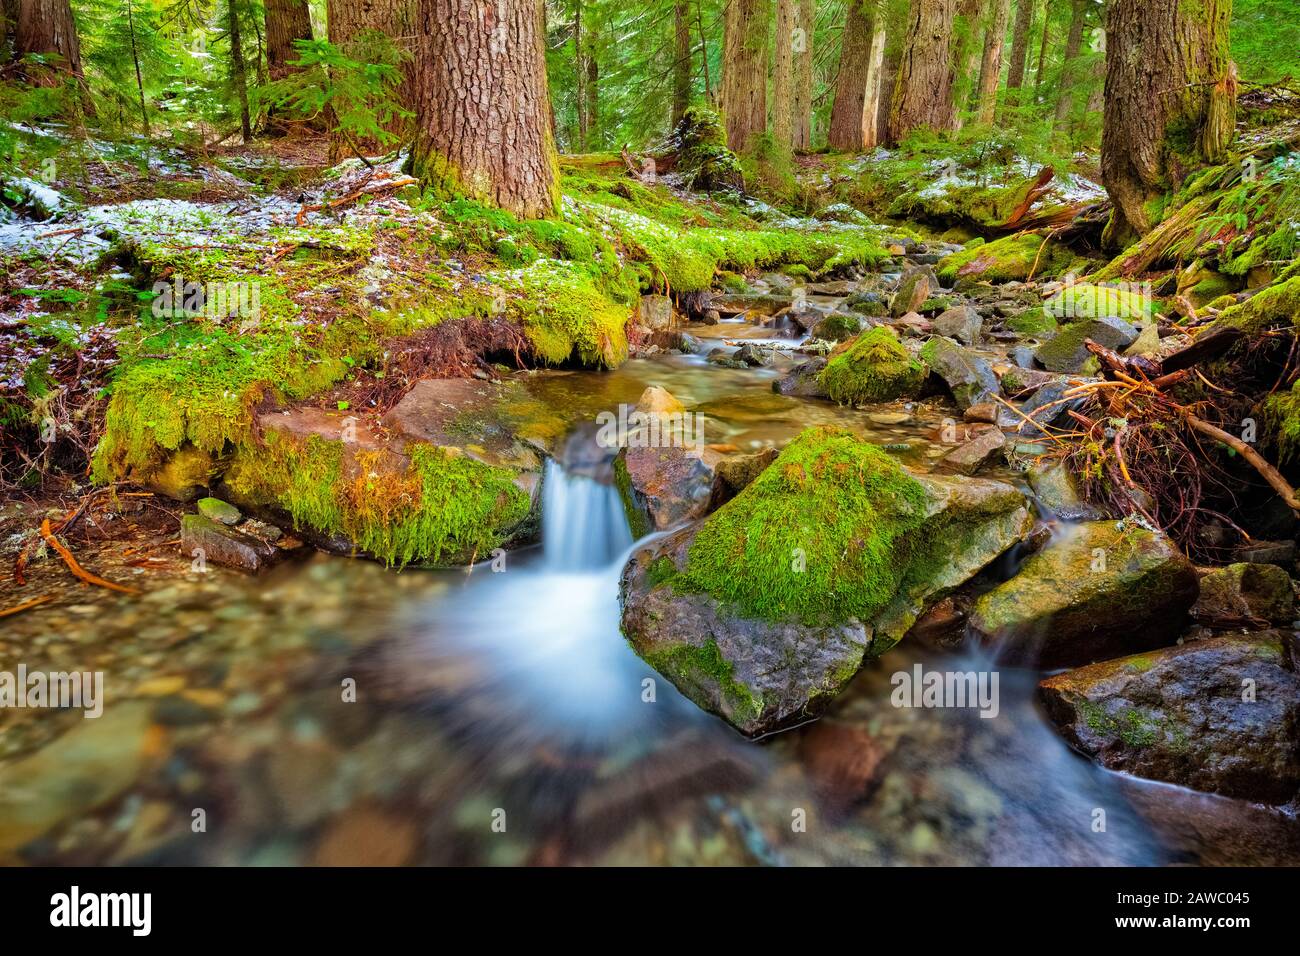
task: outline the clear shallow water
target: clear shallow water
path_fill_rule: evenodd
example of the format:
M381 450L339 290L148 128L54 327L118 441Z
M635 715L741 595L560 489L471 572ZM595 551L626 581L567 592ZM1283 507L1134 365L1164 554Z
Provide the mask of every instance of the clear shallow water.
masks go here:
M929 670L987 670L982 657L902 646L865 670L821 721L754 744L688 702L633 654L618 631L618 574L632 543L602 460L583 438L597 410L636 400L645 385L661 384L690 405L707 404L720 441L781 442L809 423L841 420L921 461L940 409L917 408L906 421L878 426L866 414L772 395L771 373L716 369L684 356L632 362L616 373L536 376L530 387L570 408L579 433L547 477L543 546L506 555L505 570L394 573L370 563L318 555L259 578L202 574L108 606L52 610L22 646L29 667L96 665L108 674L109 704L99 722L34 712L0 714L0 826L0 860L55 863L894 864L1161 864L1181 862L1297 862L1300 848L1292 822L1272 812L1102 772L1070 752L1033 706L1034 673L1001 668L999 717L985 720L975 711L893 707L891 676L920 662ZM194 813L202 810L207 828L195 833Z

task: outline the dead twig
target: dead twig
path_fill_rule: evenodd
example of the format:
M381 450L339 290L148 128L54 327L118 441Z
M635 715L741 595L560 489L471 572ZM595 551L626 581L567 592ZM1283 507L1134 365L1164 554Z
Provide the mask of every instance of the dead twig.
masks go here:
M1280 473L1245 441L1213 425L1198 418L1189 412L1184 412L1184 418L1191 428L1226 445L1242 456L1265 480L1292 510L1300 514L1300 500L1296 496L1296 492Z
M18 614L53 601L54 597L52 595L46 594L11 607L0 610L0 619Z
M55 536L50 527L50 522L47 517L42 523L40 531L41 535L60 556L71 572L83 582L127 594L140 594L141 590L106 580L86 571L80 566L71 553Z

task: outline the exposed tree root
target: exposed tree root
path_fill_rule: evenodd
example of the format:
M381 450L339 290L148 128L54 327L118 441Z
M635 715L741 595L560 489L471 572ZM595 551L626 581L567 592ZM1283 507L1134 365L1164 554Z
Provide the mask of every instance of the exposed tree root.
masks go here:
M73 574L85 583L124 593L133 595L142 593L139 589L109 581L84 570L78 563L70 552L57 538L51 530L50 522L47 517L42 523L40 530L41 535L44 539L60 556Z

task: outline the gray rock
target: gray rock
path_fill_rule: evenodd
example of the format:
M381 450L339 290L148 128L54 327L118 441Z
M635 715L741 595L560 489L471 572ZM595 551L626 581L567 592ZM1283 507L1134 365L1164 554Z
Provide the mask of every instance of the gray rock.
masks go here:
M981 430L971 439L943 456L936 464L936 471L966 475L973 475L983 466L1001 457L1006 443L1005 437L1000 428L992 427Z
M962 305L951 308L945 311L932 321L933 330L937 334L952 338L966 345L972 345L979 341L982 328L982 319L978 311L969 306Z
M937 375L944 381L958 406L964 410L973 405L991 401L1001 388L991 363L948 338L934 337L927 342L922 352L922 358Z
M1080 379L1057 378L1040 386L1021 407L1022 413L1033 422L1021 420L1019 434L1029 437L1038 437L1047 433L1042 426L1067 426L1071 421L1068 411L1080 409L1087 400L1087 395L1077 395L1066 400L1065 392L1080 383Z
M901 277L898 287L890 301L890 314L899 318L909 312L917 311L926 300L942 289L932 267L928 265L916 265L908 268Z
M275 547L262 539L244 534L199 514L186 514L181 519L181 545L185 554L192 556L197 549L205 561L251 573L257 573L274 563L280 553Z
M1291 802L1300 790L1300 679L1293 669L1287 645L1293 638L1273 631L1252 636L1226 635L1105 662L1051 677L1040 684L1040 695L1049 714L1073 746L1114 770L1240 799L1275 804Z
M812 398L825 399L829 397L820 382L820 374L827 364L826 358L812 358L796 366L785 376L772 382L772 390L778 394L802 398Z
M674 310L671 298L664 295L653 294L641 296L640 305L640 323L653 331L663 331L673 328L675 324Z

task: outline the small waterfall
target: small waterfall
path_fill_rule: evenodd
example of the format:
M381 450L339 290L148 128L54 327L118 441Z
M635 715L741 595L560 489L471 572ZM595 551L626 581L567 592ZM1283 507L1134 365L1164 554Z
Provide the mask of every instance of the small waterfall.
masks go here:
M614 486L583 474L570 472L560 463L550 459L546 466L543 490L542 533L544 561L550 570L561 572L593 571L605 568L623 556L633 541L618 492Z

